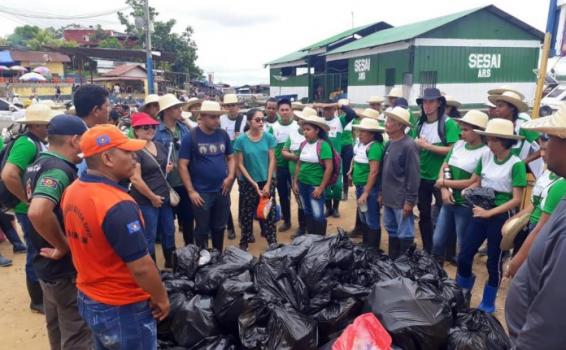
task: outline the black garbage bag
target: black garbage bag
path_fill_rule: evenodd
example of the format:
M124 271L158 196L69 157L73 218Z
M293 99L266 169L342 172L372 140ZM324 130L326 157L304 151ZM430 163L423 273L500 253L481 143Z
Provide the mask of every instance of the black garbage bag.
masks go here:
M279 259L283 257L288 257L293 265L297 265L301 261L308 251L309 247L305 244L300 244L296 245L284 245L277 248L269 250L263 253L262 256L263 259Z
M189 349L192 350L237 350L234 339L230 336L217 336L205 338Z
M323 344L329 341L333 334L342 330L354 320L362 312L363 303L360 299L350 298L340 300L334 300L328 306L311 316L318 322L319 343Z
M294 246L302 246L308 249L310 249L313 243L319 241L325 240L326 238L325 236L310 234L304 234L306 235L301 235L297 237L293 240L291 244Z
M183 275L190 279L193 279L198 267L198 262L200 249L194 245L190 244L180 248L176 249L174 256L174 271L176 274Z
M295 271L291 266L291 260L286 257L267 259L261 257L259 262L254 267L254 277L255 287L264 299L270 302L282 304L289 304L297 310L302 311L308 303L308 294L305 285L300 277L298 277Z
M269 335L267 343L264 349L269 350L303 350L316 349L318 341L317 324L314 320L298 312L294 309L286 306L271 304L270 307L271 314L269 320L267 330Z
M250 269L252 262L254 259L252 255L235 246L231 246L226 249L217 262L199 268L195 276L195 290L204 294L214 294L220 286L222 282L228 278L238 275Z
M339 229L339 233L333 237L332 244L332 255L330 258L329 266L338 267L344 269L349 269L352 267L355 258L353 249L355 246L353 242L347 237L342 229Z
M214 299L210 296L200 295L195 295L192 299L181 304L175 311L172 316L171 325L171 330L174 336L176 343L181 346L188 347L193 346L203 339L209 337L219 335L219 328L215 320L212 304Z
M220 287L214 299L214 303L213 307L216 318L219 324L230 334L238 335L238 318L249 306L249 302L255 294L255 290L249 270L237 276L225 280Z
M192 292L194 290L195 282L183 276L176 279L168 279L163 282L168 293L168 294Z
M172 323L176 313L180 310L182 305L186 303L193 297L192 293L188 292L186 293L178 292L176 293L168 294L170 306L170 311L168 317L161 321L157 322L157 335L158 339L165 341L170 341L174 342L175 337L172 330Z
M405 277L416 280L426 275L431 275L437 279L443 279L447 277L446 273L444 270L432 256L423 250L417 250L415 246L414 246L399 256L394 262L394 265L403 277Z
M366 309L374 313L391 335L395 344L406 350L434 350L443 348L446 344L449 330L452 324L452 314L447 304L437 295L419 287L418 283L407 278L399 277L388 281L378 282L367 297Z
M307 254L306 254L299 267L299 275L307 286L310 292L315 291L321 288L320 281L331 261L333 261L333 247L336 243L337 239L336 235L331 237L327 237L321 240L312 242L312 244Z
M473 309L466 313L460 313L457 318L455 327L450 330L449 334L447 350L484 350L499 349L504 350L511 349L511 344L509 339L502 326L494 316L477 309Z
M464 294L461 288L456 284L455 280L448 278L440 279L442 280L437 279L432 275L423 275L418 281L419 290L428 293L436 294L450 306L454 320L458 313L466 311L468 308Z
M482 208L487 210L491 209L495 207L495 192L492 188L482 187L478 187L470 189L463 192L462 194L464 198L470 206L478 206Z
M157 342L157 350L185 350L188 348L176 346L174 342L172 341L166 341L158 339Z
M269 336L267 329L268 324L271 312L268 307L268 303L259 297L252 297L249 302L249 308L240 315L238 321L240 340L242 345L247 349L263 349Z
M354 284L349 284L345 283L343 284L339 284L332 289L332 299L343 299L352 297L353 298L359 299L363 298L369 294L370 289L366 287Z

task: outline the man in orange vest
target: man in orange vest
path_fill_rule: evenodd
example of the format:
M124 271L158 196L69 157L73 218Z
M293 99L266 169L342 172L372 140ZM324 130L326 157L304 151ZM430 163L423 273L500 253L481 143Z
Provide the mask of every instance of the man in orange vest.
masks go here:
M129 140L116 126L105 124L95 126L83 134L80 143L88 168L87 173L68 187L63 196L62 203L65 230L74 265L77 271L78 307L81 315L93 333L97 349L156 349L156 320L163 320L169 312L169 301L158 271L148 252L144 235L144 224L139 207L118 182L132 176L136 162L134 152L142 149L146 142L142 140Z

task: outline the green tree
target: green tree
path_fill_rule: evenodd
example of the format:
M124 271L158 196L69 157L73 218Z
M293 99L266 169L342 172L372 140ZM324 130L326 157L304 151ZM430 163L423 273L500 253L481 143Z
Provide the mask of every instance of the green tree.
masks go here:
M38 26L23 25L25 26L16 27L13 33L7 37L8 44L11 46L26 46L28 41L34 38L41 30Z
M48 28L46 29L41 29L35 34L33 38L25 42L25 46L33 50L40 50L46 47L60 47L64 45L64 40L59 38L55 38L54 28Z
M98 46L98 47L103 48L114 48L118 49L122 48L122 46L118 39L113 37L107 37L99 41Z
M172 31L176 21L172 19L165 21L156 20L158 13L154 8L150 7L150 18L152 21L154 30L152 33L152 50L156 51L171 52L175 54L176 58L174 63L168 67L171 71L189 73L191 79L202 77L202 70L196 65L197 53L197 46L195 42L192 38L193 30L191 26L187 26L183 32L179 33L175 33ZM138 30L133 22L133 18L138 17L143 17L143 0L126 0L127 5L131 7L132 11L128 14L118 12L119 21L125 26L127 34L135 34L143 42L145 42L145 35L143 30Z

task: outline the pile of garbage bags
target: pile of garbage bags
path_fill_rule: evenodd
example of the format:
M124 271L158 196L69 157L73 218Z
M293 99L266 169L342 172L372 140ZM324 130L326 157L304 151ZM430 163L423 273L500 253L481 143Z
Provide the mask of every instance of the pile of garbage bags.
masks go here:
M388 339L373 339L376 345L392 340L394 349L449 349L453 350L509 348L506 334L496 319L479 311L468 311L463 293L430 255L412 248L394 261L381 252L354 244L342 231L333 236L304 235L294 239L291 244L274 247L257 258L234 246L229 247L221 254L214 250L199 250L196 246L190 245L176 250L173 272L161 272L170 299L171 309L169 317L158 324L158 349L218 350L222 349L287 350L330 349L346 328L359 316L368 312L375 315L387 333ZM349 331L348 341L355 341L355 334L381 334L385 333L369 330L361 333Z

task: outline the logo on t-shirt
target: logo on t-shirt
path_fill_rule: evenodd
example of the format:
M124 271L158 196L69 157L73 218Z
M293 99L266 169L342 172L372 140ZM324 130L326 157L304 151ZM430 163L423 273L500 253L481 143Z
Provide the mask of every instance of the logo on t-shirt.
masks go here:
M226 149L226 148L225 144L221 142L216 142L218 143L199 143L198 146L198 150L201 156L211 156L215 155L224 154Z
M128 224L127 223L127 227L129 234L132 234L140 231L141 229L141 225L139 221L140 220L137 220Z
M57 184L58 184L57 180L48 177L44 177L41 181L41 185L49 188L53 188L53 189L57 188Z

